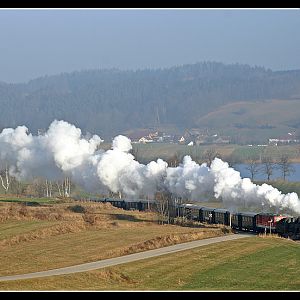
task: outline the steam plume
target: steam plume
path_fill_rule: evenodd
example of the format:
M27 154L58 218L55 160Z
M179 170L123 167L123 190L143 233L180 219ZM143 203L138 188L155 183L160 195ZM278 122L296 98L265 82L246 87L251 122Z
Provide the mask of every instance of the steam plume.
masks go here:
M160 159L151 162L146 165L139 163L130 152L132 148L131 142L127 137L120 135L114 138L112 142L112 149L105 151L98 148L102 141L97 134L89 138L83 137L80 129L64 121L54 120L44 134L33 136L25 126L19 126L15 129L7 128L0 133L0 159L1 165L8 164L10 174L21 180L31 180L36 177L43 177L50 180L60 180L67 176L71 176L73 181L90 191L97 192L121 192L123 196L134 198L143 197L143 195L154 195L156 191L168 191L174 195L194 200L202 200L214 196L224 202L225 206L233 208L242 205L249 207L264 207L276 208L277 212L286 211L300 214L300 202L296 193L283 194L277 189L267 184L257 185L251 182L249 178L242 179L239 172L230 167L220 159L215 158L210 167L205 164L200 165L193 161L190 156L185 156L182 163L177 167L168 167L167 163Z

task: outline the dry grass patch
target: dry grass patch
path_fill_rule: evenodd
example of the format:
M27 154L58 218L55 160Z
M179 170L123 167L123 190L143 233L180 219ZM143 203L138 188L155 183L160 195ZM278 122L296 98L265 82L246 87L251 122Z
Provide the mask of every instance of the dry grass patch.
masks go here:
M12 246L20 243L32 241L39 239L43 239L54 236L63 234L80 232L92 228L103 229L118 226L113 213L114 209L109 203L102 204L102 203L95 204L91 203L82 205L58 204L35 207L29 207L21 203L0 203L0 229L6 229L10 226L9 224L15 223L15 226L11 225L12 227L8 235L0 235L0 249L3 249L3 247ZM37 226L31 226L29 225L35 222ZM77 213L79 207L81 212ZM25 230L21 230L23 226ZM108 210L110 214L107 213ZM29 226L27 226L26 221Z
M113 250L109 252L112 257L130 254L164 247L186 242L203 239L210 238L222 235L223 233L222 229L213 231L209 230L197 232L194 231L182 233L173 233L164 235L160 235L142 242L131 245L117 250Z
M27 233L19 234L9 238L3 239L0 242L0 249L2 249L8 246L12 246L20 243L32 241L40 239L43 239L48 238L52 236L64 234L69 233L73 233L82 231L86 229L86 224L82 221L74 221L76 222L60 223L62 224L53 225L47 228L43 228L32 231Z
M15 222L20 224L10 230L8 235L0 239L0 248L3 259L0 268L0 275L16 274L46 270L52 268L58 268L143 251L171 245L178 243L222 235L229 232L223 226L213 225L202 225L198 228L169 225L158 225L156 213L149 212L127 211L114 207L107 203L71 202L33 207L28 207L22 204L10 203L0 203L0 211L6 210L8 218L0 224L0 229L7 227L9 223ZM27 223L40 222L42 227L34 226L29 230L30 226L22 231L22 226Z
M4 247L0 250L3 258L0 268L0 275L19 274L47 270L53 268L65 267L82 263L120 256L126 254L142 251L185 241L223 235L221 228L217 228L213 230L209 228L196 228L180 227L173 225L159 225L152 223L152 226L139 226L135 228L128 227L120 227L116 226L99 230L94 227L78 232L54 235L47 238L34 240Z

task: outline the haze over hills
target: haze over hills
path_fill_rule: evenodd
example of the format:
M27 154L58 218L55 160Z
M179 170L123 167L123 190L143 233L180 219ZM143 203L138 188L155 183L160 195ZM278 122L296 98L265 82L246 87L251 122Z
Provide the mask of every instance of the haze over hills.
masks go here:
M117 134L133 129L152 127L177 131L182 131L187 128L208 128L220 133L235 137L236 142L263 142L268 137L273 137L300 128L300 122L297 113L300 107L300 70L282 71L274 71L260 67L251 67L247 65L235 64L226 65L218 62L205 62L188 65L184 65L163 69L148 69L133 71L121 71L117 69L89 70L38 78L22 84L12 84L0 83L0 128L25 125L35 134L39 128L47 128L54 119L62 119L74 124L85 132L98 133L103 139L109 139Z

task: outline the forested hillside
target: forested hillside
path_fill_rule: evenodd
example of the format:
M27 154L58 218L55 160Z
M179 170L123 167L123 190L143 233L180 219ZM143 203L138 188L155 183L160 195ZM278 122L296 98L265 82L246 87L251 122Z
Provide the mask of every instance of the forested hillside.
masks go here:
M105 139L132 128L143 128L151 126L173 126L178 129L199 127L199 119L225 105L232 102L249 101L261 101L269 99L295 100L300 99L300 70L292 71L273 71L258 67L236 64L227 65L215 62L204 62L191 65L186 65L163 69L152 70L148 69L133 71L121 71L116 69L104 70L90 70L43 77L21 84L12 84L0 83L0 129L24 124L34 133L41 128L47 128L53 119L63 119L75 124L83 130L98 134Z

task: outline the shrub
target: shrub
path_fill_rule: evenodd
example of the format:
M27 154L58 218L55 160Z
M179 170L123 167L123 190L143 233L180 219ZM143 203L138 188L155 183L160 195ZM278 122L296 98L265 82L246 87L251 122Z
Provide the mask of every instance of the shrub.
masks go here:
M75 206L70 206L67 208L73 212L78 213L85 213L86 211L86 210L83 206L79 205L73 205Z

